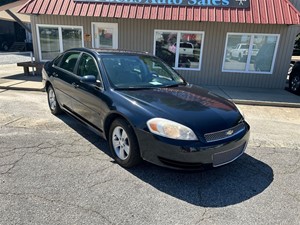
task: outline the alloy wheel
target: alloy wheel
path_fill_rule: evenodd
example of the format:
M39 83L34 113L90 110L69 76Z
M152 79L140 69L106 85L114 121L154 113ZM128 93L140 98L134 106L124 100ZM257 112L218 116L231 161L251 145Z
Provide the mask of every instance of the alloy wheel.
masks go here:
M290 85L291 90L294 92L299 92L300 90L300 76L298 75L294 76L291 80Z
M48 96L50 109L53 111L55 111L57 106L56 103L56 97L53 89L52 88L51 86L48 91Z
M122 127L118 126L114 128L112 138L112 144L115 152L119 159L120 158L122 160L126 160L128 157L130 153L130 144L128 136L126 132Z

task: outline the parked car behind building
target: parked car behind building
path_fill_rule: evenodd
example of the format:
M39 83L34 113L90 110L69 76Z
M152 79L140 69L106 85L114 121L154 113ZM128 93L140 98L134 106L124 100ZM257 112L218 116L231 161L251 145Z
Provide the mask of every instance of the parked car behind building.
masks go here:
M289 76L289 88L292 92L296 94L300 94L300 61L297 61L294 65Z

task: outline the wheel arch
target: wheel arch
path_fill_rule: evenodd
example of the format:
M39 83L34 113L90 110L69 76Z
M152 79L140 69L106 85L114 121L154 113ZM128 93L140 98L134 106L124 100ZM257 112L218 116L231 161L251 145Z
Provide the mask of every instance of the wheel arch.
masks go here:
M109 131L110 127L114 120L119 119L117 118L125 120L131 127L133 127L132 123L123 115L119 113L115 112L114 112L112 113L106 117L106 120L105 118L103 129L104 127L104 136L107 141L108 139Z

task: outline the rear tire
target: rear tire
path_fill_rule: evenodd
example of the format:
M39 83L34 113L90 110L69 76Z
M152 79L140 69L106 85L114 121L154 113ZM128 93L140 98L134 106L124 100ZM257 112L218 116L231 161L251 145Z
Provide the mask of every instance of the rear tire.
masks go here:
M3 43L2 47L4 51L8 51L9 49L9 47L7 43Z
M47 89L47 93L48 103L50 110L53 115L58 115L62 113L62 109L61 109L57 100L55 92L52 86L50 84Z
M290 91L296 94L300 94L300 75L298 74L294 75L291 76L291 74L289 80L289 85Z
M117 119L112 122L110 127L109 134L109 146L114 159L120 165L125 168L129 168L133 167L138 164L142 161L139 148L138 142L133 129L128 123L128 122L123 119Z

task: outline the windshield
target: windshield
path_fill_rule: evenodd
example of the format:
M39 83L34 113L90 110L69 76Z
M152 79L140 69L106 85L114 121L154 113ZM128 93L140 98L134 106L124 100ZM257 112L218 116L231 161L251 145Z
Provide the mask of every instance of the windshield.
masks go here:
M107 73L109 79L113 87L122 89L126 88L130 89L164 87L175 86L181 84L185 84L185 81L174 71L168 66L156 57L144 55L135 55L113 54L111 55L102 55L101 58Z

